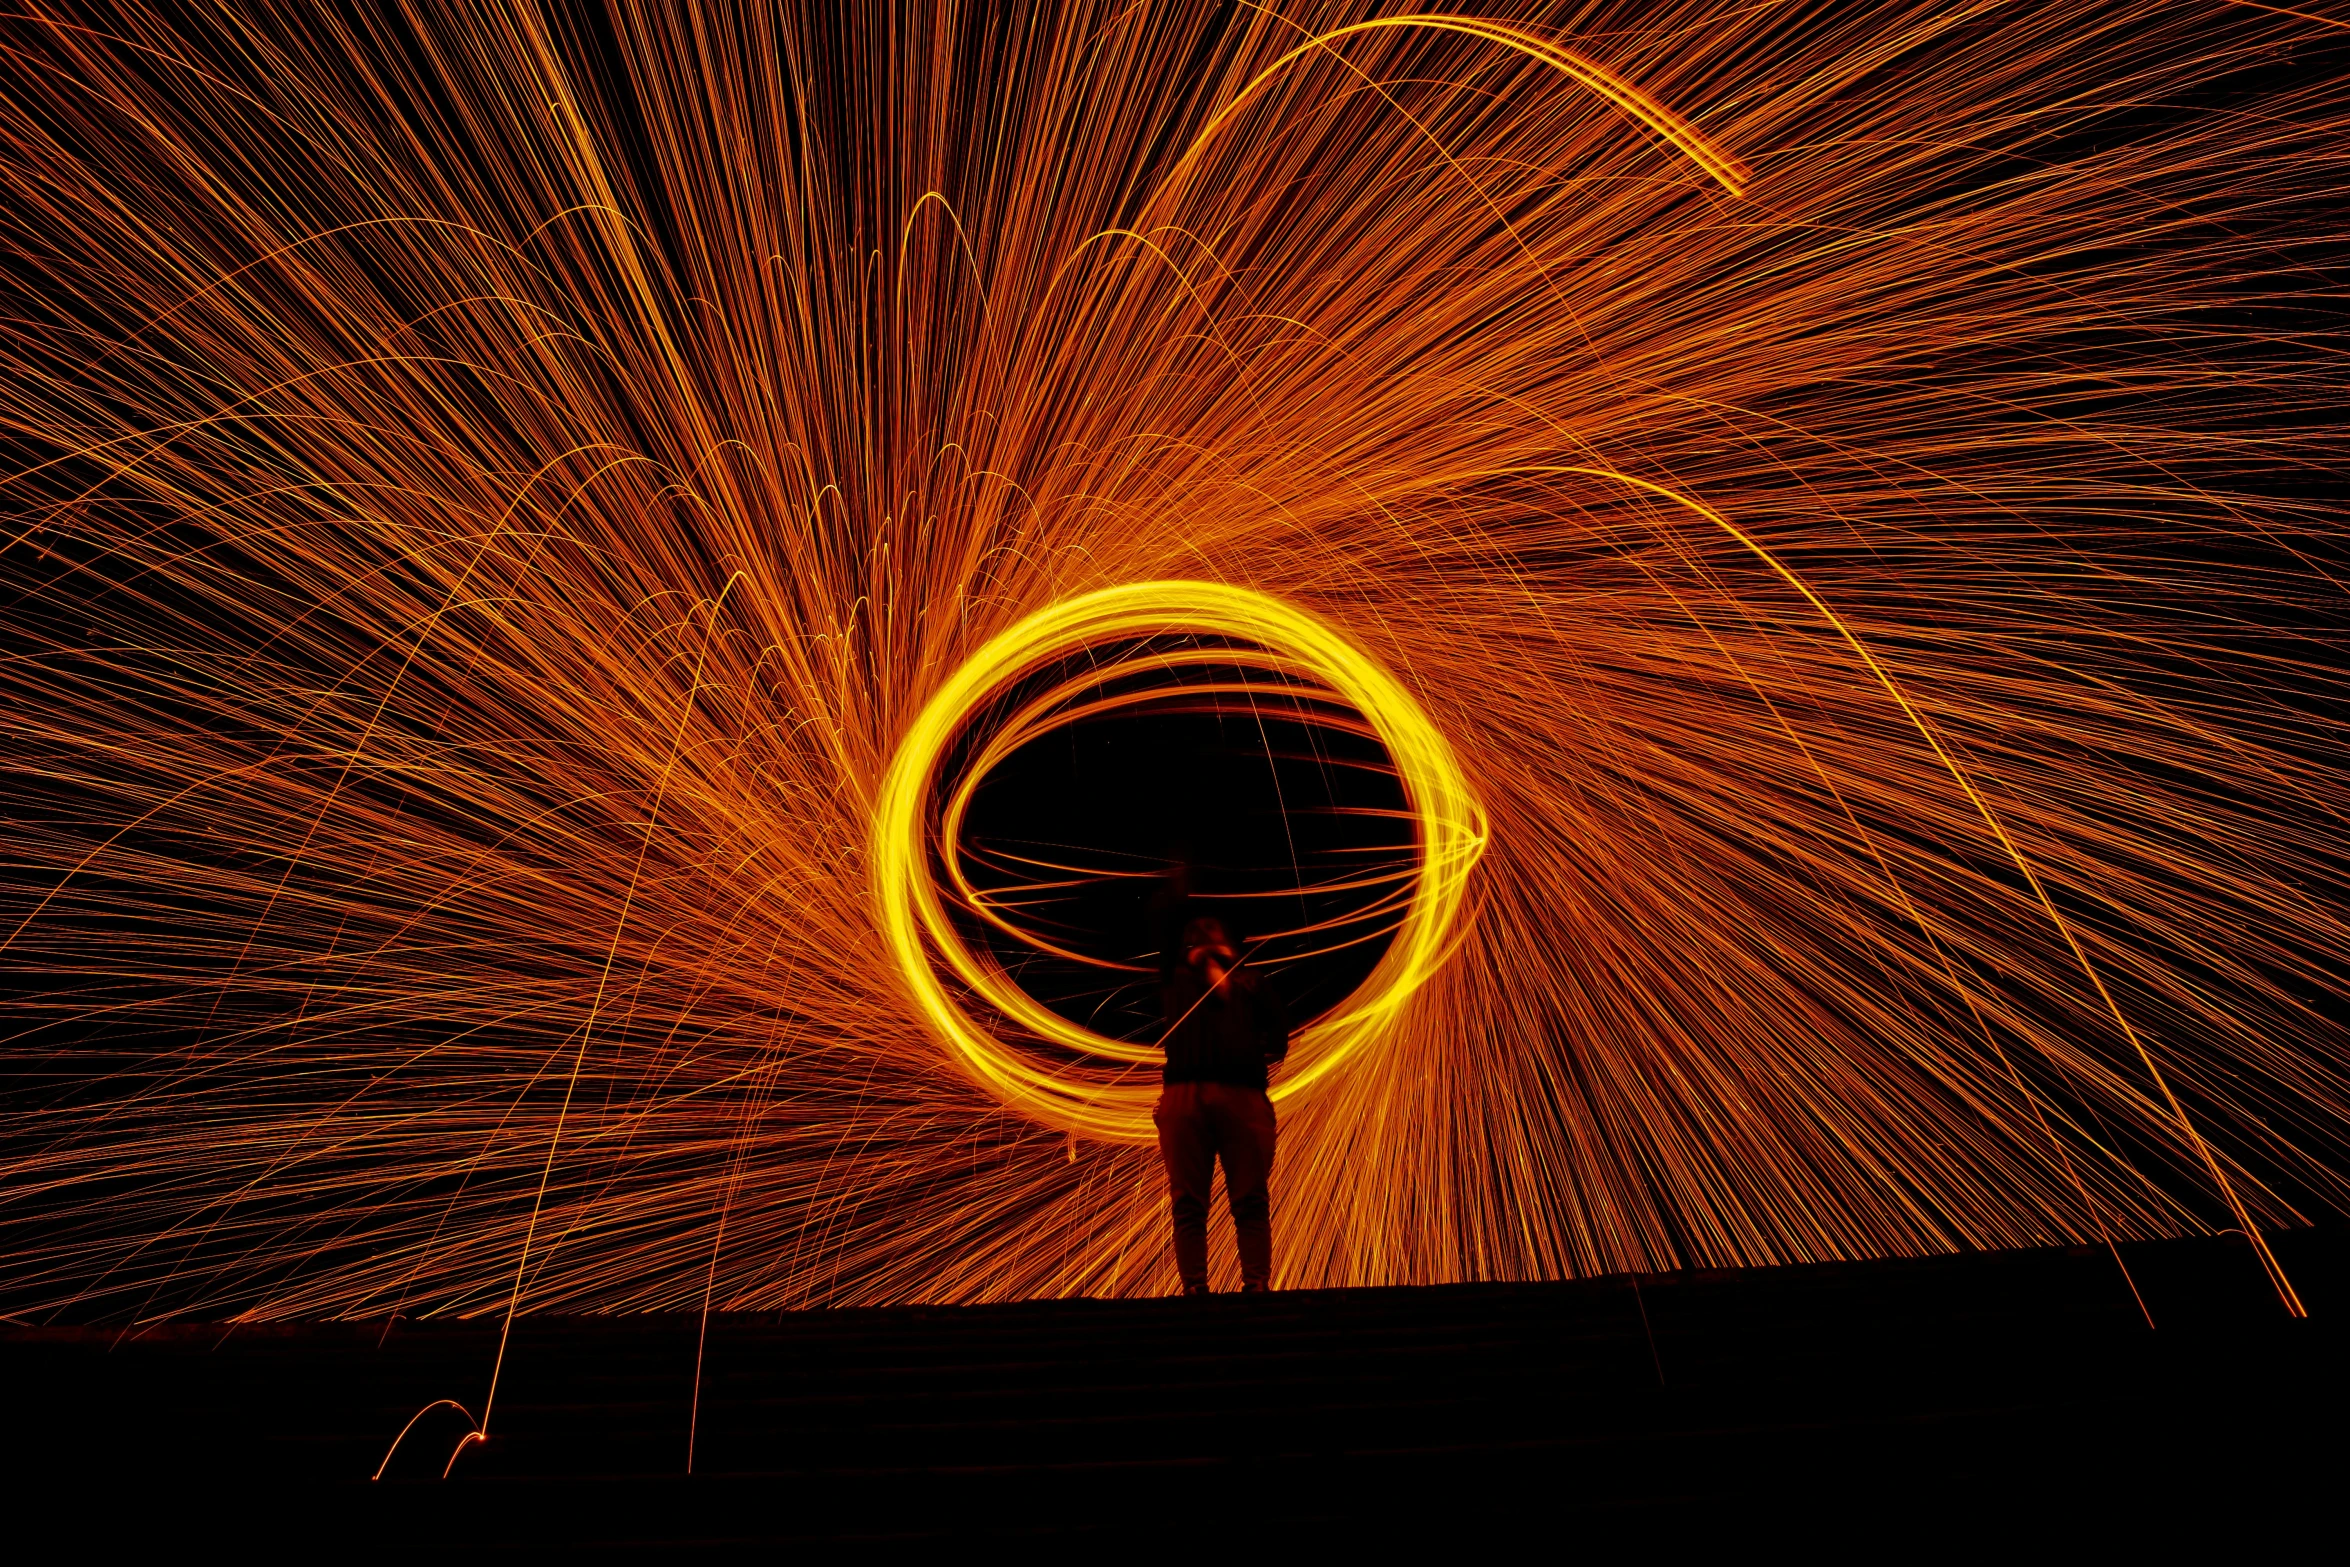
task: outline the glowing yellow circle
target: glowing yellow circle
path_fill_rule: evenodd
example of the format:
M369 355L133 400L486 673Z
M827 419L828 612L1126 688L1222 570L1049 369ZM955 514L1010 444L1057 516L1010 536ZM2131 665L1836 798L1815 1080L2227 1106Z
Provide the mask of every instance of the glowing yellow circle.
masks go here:
M901 741L884 781L872 822L869 860L882 931L914 1000L955 1061L1010 1106L1050 1126L1093 1137L1144 1142L1153 1136L1149 1112L1159 1090L1132 1067L1158 1059L1157 1047L1117 1041L1070 1023L1037 1003L959 939L931 876L925 805L939 761L971 714L1007 683L1042 665L1103 643L1173 634L1209 635L1253 643L1327 686L1371 724L1396 766L1417 827L1421 860L1406 914L1381 962L1345 1004L1298 1033L1272 1097L1286 1099L1326 1077L1379 1034L1446 957L1467 879L1486 842L1486 820L1445 739L1400 683L1329 623L1279 599L1247 589L1202 581L1166 580L1102 589L1038 611L988 642L935 693ZM933 953L963 982L1011 1021L1080 1056L1118 1064L1101 1078L1068 1068L1046 1070L1019 1058L959 1007L933 967Z

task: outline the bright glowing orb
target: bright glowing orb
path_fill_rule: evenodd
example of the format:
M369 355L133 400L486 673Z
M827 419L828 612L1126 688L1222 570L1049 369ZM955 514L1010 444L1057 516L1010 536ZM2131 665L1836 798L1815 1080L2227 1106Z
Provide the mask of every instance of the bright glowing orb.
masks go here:
M954 926L933 878L931 845L940 823L930 804L938 766L968 721L1011 682L1046 664L1107 644L1180 634L1233 639L1263 648L1280 667L1325 687L1369 722L1394 763L1415 821L1419 863L1405 914L1381 963L1345 1003L1298 1033L1272 1094L1277 1101L1303 1092L1377 1040L1445 960L1469 873L1486 844L1486 818L1444 737L1398 680L1336 628L1294 605L1252 590L1202 581L1162 580L1114 587L1078 596L1031 615L987 643L936 692L899 743L872 819L871 870L882 930L909 992L952 1058L1006 1104L1046 1124L1091 1137L1142 1142L1150 1138L1157 1046L1111 1039L1062 1018L1023 993L995 961L969 949ZM1076 1064L1036 1062L967 1012L940 978L940 963L1008 1023L1073 1055Z

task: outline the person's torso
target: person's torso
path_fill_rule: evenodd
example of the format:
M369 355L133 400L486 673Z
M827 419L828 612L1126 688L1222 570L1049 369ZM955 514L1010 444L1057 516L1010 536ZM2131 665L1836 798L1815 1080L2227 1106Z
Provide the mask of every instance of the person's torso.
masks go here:
M1262 1088L1266 1085L1266 1044L1261 1009L1253 993L1236 982L1211 991L1189 971L1179 971L1167 989L1169 1013L1177 1019L1165 1040L1166 1057L1165 1082L1210 1081Z

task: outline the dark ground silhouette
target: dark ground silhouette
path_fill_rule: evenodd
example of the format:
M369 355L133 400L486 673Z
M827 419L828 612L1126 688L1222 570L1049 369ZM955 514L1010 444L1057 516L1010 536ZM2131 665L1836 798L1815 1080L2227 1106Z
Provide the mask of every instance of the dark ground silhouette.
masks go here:
M2195 1530L2235 1549L2338 1522L2350 1236L2322 1230L2277 1239L2312 1317L2288 1321L2243 1245L2201 1239L2122 1248L2160 1328L2150 1333L2108 1253L2083 1249L1540 1284L1278 1293L1266 1296L714 1316L708 1329L693 1478L683 1472L698 1325L694 1317L524 1318L516 1325L489 1445L466 1452L448 1484L433 1478L467 1425L446 1409L421 1420L384 1484L366 1481L399 1426L434 1397L478 1400L497 1344L497 1322L111 1328L7 1328L0 1338L17 1528L104 1550L132 1538L422 1560L449 1551L954 1541L982 1537L1145 1550L1211 1539L1239 1520L1256 1543L1383 1545L1517 1539L1547 1559L1612 1539L1671 1560L1692 1539L1742 1538L1908 1559L1963 1541L1969 1551L2183 1542Z

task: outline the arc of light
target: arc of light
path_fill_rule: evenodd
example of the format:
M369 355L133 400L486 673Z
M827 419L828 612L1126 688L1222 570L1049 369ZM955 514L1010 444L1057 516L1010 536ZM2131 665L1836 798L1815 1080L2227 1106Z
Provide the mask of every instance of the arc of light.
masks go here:
M1459 34L1502 46L1548 66L1593 91L1687 157L1733 196L1742 196L1753 175L1745 165L1710 142L1687 121L1653 97L1594 62L1535 33L1490 19L1441 13L1424 13L1359 21L1317 34L1280 57L1254 78L1206 125L1160 187L1173 184L1214 136L1275 76L1301 57L1324 49L1346 36L1383 29L1412 28Z
M1614 470L1573 465L1538 465L1507 470L1522 473L1571 474L1606 479L1665 498L1707 519L1796 590L1843 639L1913 725L1975 809L2025 881L2048 920L2063 939L2107 1011L2159 1089L2174 1118L2259 1255L2271 1283L2290 1315L2305 1319L2307 1311L2206 1141L2202 1138L2147 1047L2116 1002L2068 922L2063 918L2028 860L1964 770L1902 688L1850 626L1804 580L1761 543L1718 512L1690 496L1654 482Z
M1466 878L1486 844L1487 821L1447 742L1402 684L1328 622L1278 598L1232 585L1196 580L1157 580L1095 590L1034 612L982 646L938 688L900 740L877 799L868 845L878 923L912 1000L957 1065L1006 1103L1064 1131L1117 1140L1147 1140L1153 1086L1081 1081L1019 1061L951 998L933 965L933 952L983 995L998 989L955 932L929 868L928 802L936 769L971 715L1004 685L1053 658L1107 641L1168 634L1206 634L1257 644L1314 676L1370 723L1395 764L1417 824L1421 858L1409 907L1387 954L1341 1010L1302 1031L1294 1066L1271 1091L1277 1100L1298 1093L1326 1076L1378 1034L1447 957ZM1052 1036L1092 1054L1130 1061L1149 1052L1054 1019Z
M395 1438L378 1468L369 1478L371 1482L380 1481L405 1438L419 1421L436 1409L447 1407L456 1409L474 1429L478 1431L478 1424L461 1402L443 1397L429 1404L415 1414ZM474 1433L468 1432L468 1442Z
M957 238L978 289L977 296L983 320L987 305L986 285L956 209L940 191L927 189L912 205L902 226L896 284L898 295L903 296L905 266L912 229L926 203L936 202L954 225Z
M525 1280L532 1245L580 1072L600 1013L614 958L626 928L668 784L681 754L684 730L694 708L718 615L732 589L746 574L733 572L710 607L704 637L685 696L667 760L655 786L636 861L615 925L587 1018L582 1027L525 1234L482 1415L473 1432L452 1452L450 1467L472 1441L486 1441L497 1388Z

